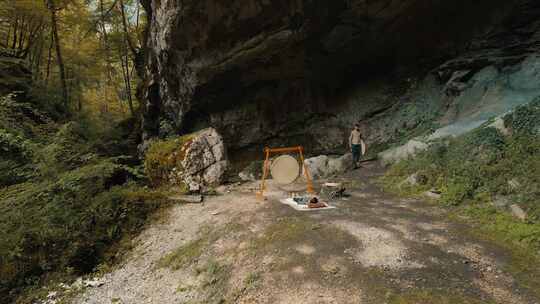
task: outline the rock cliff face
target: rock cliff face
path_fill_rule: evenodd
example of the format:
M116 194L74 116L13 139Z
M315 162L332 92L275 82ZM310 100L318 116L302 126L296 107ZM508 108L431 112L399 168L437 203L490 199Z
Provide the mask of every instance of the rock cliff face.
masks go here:
M146 102L144 129L146 138L174 133L184 133L210 126L216 127L231 149L272 145L302 144L314 152L343 152L349 127L355 122L362 123L370 144L375 149L381 149L385 144L430 131L458 120L463 101L478 105L483 89L496 88L492 95L506 102L517 89L522 102L532 99L540 85L529 80L523 85L519 77L536 80L540 39L540 2L533 0L440 0L436 1L414 0L233 0L227 1L205 0L142 0L150 18L147 60L147 80L144 85ZM521 76L503 83L515 71L523 71ZM469 92L479 81L485 85ZM496 113L508 107L498 107Z

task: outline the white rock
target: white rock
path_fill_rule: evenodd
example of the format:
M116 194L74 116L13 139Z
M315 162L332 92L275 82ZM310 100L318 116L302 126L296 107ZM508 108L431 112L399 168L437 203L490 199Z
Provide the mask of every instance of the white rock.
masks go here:
M57 292L56 291L52 291L48 293L47 298L50 299L55 298L57 296Z
M405 144L395 148L389 149L378 154L379 158L384 165L388 165L407 158L410 156L414 156L417 152L423 151L427 149L429 145L425 143L418 140L411 140Z
M311 158L305 160L305 164L312 179L316 180L317 179L325 178L341 174L346 172L352 168L352 155L349 153L337 158L334 158L323 155Z
M221 160L209 166L203 173L203 179L206 184L215 185L221 183L224 174L228 167L228 161L226 160Z
M182 162L182 166L183 170L180 174L182 179L189 187L193 191L199 191L201 185L217 185L222 182L223 176L229 165L227 158L225 146L222 137L218 134L216 130L212 128L208 128L193 134L192 140L185 146L186 150L185 152L186 156Z
M506 209L510 204L510 202L508 198L503 196L496 196L492 201L492 205L497 208L500 209Z
M83 283L85 287L97 287L101 286L105 284L105 279L99 278L92 278L94 279L84 281Z
M325 170L326 172L328 165L328 156L324 155L320 155L322 156L319 156L307 159L304 162L312 179L319 179L325 176ZM302 175L305 176L305 174Z
M251 172L249 172L243 171L238 174L239 178L243 181L256 181L256 179L255 175Z
M75 280L75 281L72 285L71 284L72 288L79 289L83 287L83 279L84 278L80 277Z
M504 121L501 117L497 117L494 121L495 122L491 123L488 127L492 127L500 131L503 135L507 136L511 135L511 131L507 128L505 126Z
M510 180L509 179L508 184L511 190L517 190L521 185L517 179L515 178L514 178Z
M527 219L527 215L526 213L520 206L516 204L512 204L511 206L510 204L510 210L513 216L521 220L525 220Z
M425 194L424 195L430 198L435 199L437 200L441 198L441 194L440 194L436 192L431 191L427 191L423 193Z
M329 158L328 163L328 171L332 174L336 174L343 173L351 169L352 168L353 158L351 153L348 153L338 158Z

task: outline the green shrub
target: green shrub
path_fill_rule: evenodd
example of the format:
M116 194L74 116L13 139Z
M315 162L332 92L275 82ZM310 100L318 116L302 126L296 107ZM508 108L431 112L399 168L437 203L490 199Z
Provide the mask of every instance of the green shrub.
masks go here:
M498 130L489 127L478 129L463 136L433 144L428 150L418 154L416 157L402 161L390 168L383 179L384 185L396 189L398 184L413 173L423 174L427 185L417 186L412 189L398 189L407 194L417 194L430 188L435 188L442 192L441 202L447 205L475 206L472 215L482 217L483 223L488 223L491 219L496 226L486 224L487 228L514 242L524 243L535 248L540 248L540 239L537 226L540 225L540 137L535 133L530 131L540 123L540 117L535 116L539 101L537 103L519 109L505 118L512 130L513 135L505 138ZM490 202L501 195L525 209L528 215L528 223L522 223L492 208ZM477 212L483 208L491 211L481 214Z
M526 105L517 108L510 114L504 117L504 123L507 128L511 129L513 133L520 134L536 134L540 133L540 95L532 102Z
M15 185L0 190L0 269L0 294L6 294L39 279L43 274L72 268L77 273L84 273L92 270L102 260L109 247L124 235L138 231L144 223L148 215L166 200L161 194L144 190L140 186L125 184L130 175L124 166L105 160L59 175L57 180L45 180Z
M3 129L0 129L0 187L14 184L25 181L35 176L35 168L32 161L34 145L20 136L10 133Z
M48 177L73 169L88 163L97 158L93 152L89 143L89 137L86 132L79 123L74 122L70 122L61 126L53 137L50 143L45 146L37 153L37 161L42 175Z

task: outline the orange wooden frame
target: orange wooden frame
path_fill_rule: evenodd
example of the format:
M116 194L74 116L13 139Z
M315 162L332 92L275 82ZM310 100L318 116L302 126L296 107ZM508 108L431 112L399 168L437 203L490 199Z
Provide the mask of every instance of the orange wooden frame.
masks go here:
M265 181L268 176L270 157L273 154L288 153L295 152L299 153L300 159L302 163L307 184L307 192L311 194L315 194L313 187L312 181L307 167L304 161L304 150L302 146L295 146L297 147L277 148L270 148L266 147L264 150L265 155L265 159L263 167L263 175L261 183L260 190L257 194L258 197L263 198L265 189Z

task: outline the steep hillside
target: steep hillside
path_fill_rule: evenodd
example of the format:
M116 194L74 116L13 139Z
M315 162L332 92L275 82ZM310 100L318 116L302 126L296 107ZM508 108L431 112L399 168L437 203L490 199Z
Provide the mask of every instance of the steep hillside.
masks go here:
M10 303L23 294L20 303L32 303L35 292L30 291L58 278L64 280L90 272L100 263L117 259L117 245L123 237L137 233L143 226L148 215L162 205L163 198L159 193L142 189L138 183L141 177L130 151L135 153L137 142L136 129L131 122L113 126L115 131L97 127L82 117L69 119L61 118L63 114L55 111L55 101L38 98L23 61L0 57L0 166L0 295L0 303Z

